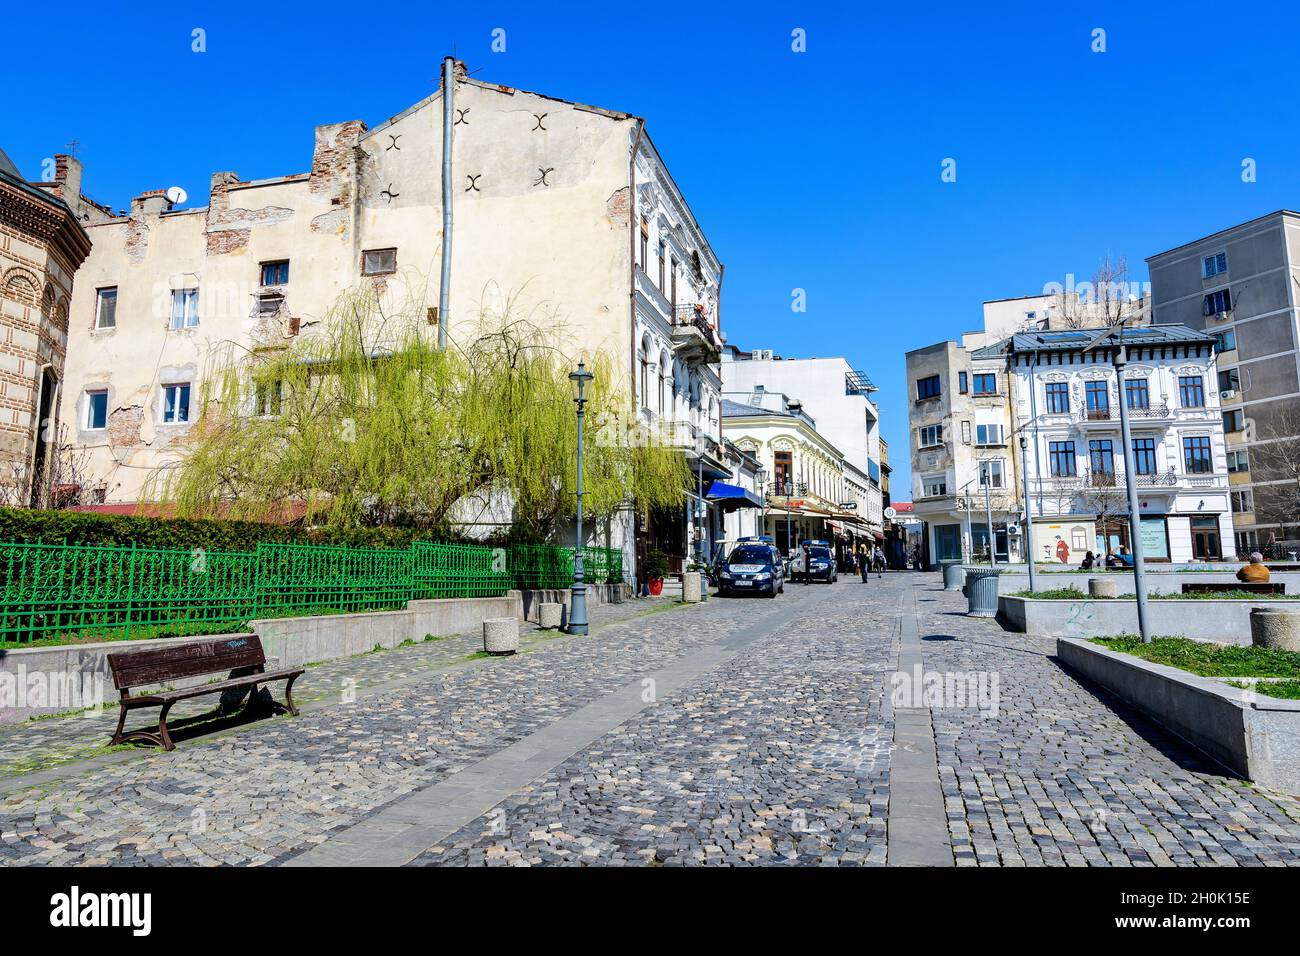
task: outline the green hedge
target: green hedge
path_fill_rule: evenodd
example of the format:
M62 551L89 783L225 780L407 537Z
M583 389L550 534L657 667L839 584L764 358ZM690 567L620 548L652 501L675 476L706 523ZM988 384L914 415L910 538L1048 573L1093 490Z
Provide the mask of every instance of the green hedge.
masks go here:
M417 528L379 527L344 530L242 521L158 518L71 511L0 508L0 541L26 543L110 545L184 549L201 548L212 551L253 551L259 542L332 544L356 547L407 548L414 541L433 536Z

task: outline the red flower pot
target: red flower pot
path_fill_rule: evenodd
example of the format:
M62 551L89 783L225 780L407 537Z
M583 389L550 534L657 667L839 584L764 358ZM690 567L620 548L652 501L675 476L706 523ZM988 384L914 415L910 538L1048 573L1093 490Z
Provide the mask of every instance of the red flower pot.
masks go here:
M652 596L659 596L662 592L664 582L662 578L653 578L648 581L649 591Z

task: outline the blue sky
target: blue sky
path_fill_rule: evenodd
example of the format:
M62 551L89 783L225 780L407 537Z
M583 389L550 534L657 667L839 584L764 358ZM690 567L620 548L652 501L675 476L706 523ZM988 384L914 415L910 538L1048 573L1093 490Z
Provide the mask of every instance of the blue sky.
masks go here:
M252 6L140 2L8 9L0 49L8 107L1 145L33 179L45 158L76 138L90 196L119 207L143 189L180 185L201 205L212 170L231 169L247 179L308 169L315 124L359 118L375 125L436 89L440 56L453 49L480 78L641 114L724 264L723 319L731 342L797 356L843 354L874 379L897 478L896 499L908 498L907 408L903 353L979 326L982 300L1034 293L1071 272L1086 279L1104 255L1127 255L1134 281L1146 280L1144 257L1270 210L1300 206L1300 73L1295 68L1300 9L1294 4L1167 3L1137 11L1122 3L830 5L752 3L713 10L706 4L482 3L462 12L437 4L264 3ZM807 313L791 313L792 289L806 289ZM207 53L191 53L191 30L206 30ZM490 52L494 28L506 30L506 53ZM1257 161L1257 182L1241 182L1244 158ZM806 30L807 51L792 52L791 30ZM941 163L956 160L957 182L941 182ZM1091 51L1095 29L1105 30L1105 53Z

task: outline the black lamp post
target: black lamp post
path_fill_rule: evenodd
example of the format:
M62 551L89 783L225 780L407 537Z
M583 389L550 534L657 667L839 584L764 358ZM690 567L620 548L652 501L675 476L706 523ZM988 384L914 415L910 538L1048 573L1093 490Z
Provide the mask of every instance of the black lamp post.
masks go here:
M577 484L576 536L574 555L574 577L572 586L568 628L570 634L589 634L586 600L586 588L583 565L583 422L585 406L584 388L594 377L580 361L576 370L569 375L569 379L577 384L577 396L574 400L577 407Z

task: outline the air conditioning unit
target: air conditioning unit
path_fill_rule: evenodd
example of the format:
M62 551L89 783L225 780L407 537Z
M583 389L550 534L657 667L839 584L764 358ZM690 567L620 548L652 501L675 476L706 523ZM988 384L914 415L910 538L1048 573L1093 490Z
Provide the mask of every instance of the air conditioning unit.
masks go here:
M751 354L751 358L754 360L772 360L773 356L773 350L769 349L754 349Z
M1235 398L1237 393L1235 389L1221 390L1220 395L1221 400L1230 400Z
M1233 317L1233 313L1230 309L1225 311L1219 311L1214 314L1214 320L1220 322L1229 320Z

